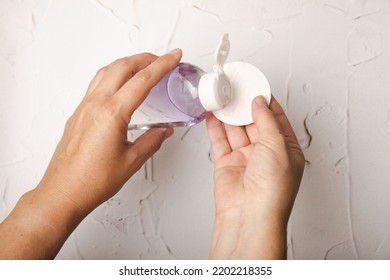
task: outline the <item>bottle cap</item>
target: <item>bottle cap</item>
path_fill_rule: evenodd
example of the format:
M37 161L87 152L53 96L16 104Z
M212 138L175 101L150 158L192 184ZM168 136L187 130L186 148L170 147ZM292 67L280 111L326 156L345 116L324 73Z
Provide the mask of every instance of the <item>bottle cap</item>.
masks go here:
M251 112L251 105L254 98L259 95L263 95L269 105L271 98L271 91L270 86L264 74L257 68L249 63L241 62L232 62L225 65L230 49L230 43L228 38L228 34L224 34L217 49L215 54L216 64L213 68L214 72L203 75L199 82L199 96L202 106L208 111L212 111L218 119L227 124L238 126L247 125L253 123Z
M228 34L224 34L221 38L220 42L216 50L215 55L216 64L213 68L214 72L212 73L208 73L202 76L199 82L199 86L198 90L199 94L199 98L203 107L208 111L214 111L219 110L223 108L230 102L231 94L231 86L229 80L226 76L224 72L224 65L227 59L230 49L230 43L228 38Z

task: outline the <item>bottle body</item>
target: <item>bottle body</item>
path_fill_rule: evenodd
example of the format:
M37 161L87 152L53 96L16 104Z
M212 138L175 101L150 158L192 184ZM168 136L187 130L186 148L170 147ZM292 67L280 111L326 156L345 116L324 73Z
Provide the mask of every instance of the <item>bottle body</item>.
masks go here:
M212 72L206 73L196 66L182 62L169 73L152 89L143 103L133 114L128 129L146 129L154 127L192 126L202 121L206 116L208 112L212 112L217 119L226 124L236 126L244 126L253 123L251 109L253 98L259 95L264 95L269 105L271 98L271 91L269 83L264 74L256 67L248 63L239 61L226 63L230 48L228 34L223 34L215 53L215 64Z
M200 79L205 73L203 70L196 66L186 63L180 63L159 82L150 92L148 96L143 103L134 113L131 121L129 125L129 130L134 129L146 129L154 127L165 127L192 126L202 121L206 117L207 112L200 102L198 88Z

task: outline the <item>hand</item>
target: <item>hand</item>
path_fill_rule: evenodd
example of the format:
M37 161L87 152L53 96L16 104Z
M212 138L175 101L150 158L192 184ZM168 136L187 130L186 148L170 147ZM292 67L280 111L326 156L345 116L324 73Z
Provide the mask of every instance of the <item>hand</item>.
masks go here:
M146 53L120 59L99 70L90 84L84 99L67 122L63 136L39 185L21 198L13 211L0 227L0 246L2 250L0 257L15 258L51 258L55 256L65 240L82 219L95 208L118 192L122 186L144 163L152 155L159 149L165 139L172 135L173 129L151 129L133 142L127 141L127 127L133 113L146 97L153 86L178 64L181 58L181 51L177 50L160 57ZM12 232L19 232L20 238L14 238Z
M273 97L269 109L263 96L256 97L252 105L252 115L255 123L244 127L236 127L224 124L217 120L212 114L207 117L207 126L215 161L215 197L216 217L210 258L226 259L231 258L269 259L286 257L286 238L287 224L300 183L304 166L304 156L286 116L277 101Z
M154 55L145 53L117 60L108 66L100 70L92 81L82 102L68 121L62 138L55 152L40 186L50 190L62 200L69 200L80 210L88 212L114 195L131 176L143 165L146 160L158 150L164 140L173 133L173 129L151 129L141 136L134 143L127 141L127 127L133 113L146 97L153 86L174 67L179 63L182 53L179 51L175 54L168 54L159 58Z

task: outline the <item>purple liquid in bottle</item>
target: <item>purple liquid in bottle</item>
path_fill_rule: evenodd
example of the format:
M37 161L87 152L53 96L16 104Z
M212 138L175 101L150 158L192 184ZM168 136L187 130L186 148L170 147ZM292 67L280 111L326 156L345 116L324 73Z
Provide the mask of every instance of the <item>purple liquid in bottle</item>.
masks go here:
M185 63L180 63L157 84L150 92L148 96L141 106L133 114L129 129L145 129L155 127L164 127L191 126L200 122L206 117L207 112L201 104L198 93L198 88L200 77L206 73L203 70L193 65Z

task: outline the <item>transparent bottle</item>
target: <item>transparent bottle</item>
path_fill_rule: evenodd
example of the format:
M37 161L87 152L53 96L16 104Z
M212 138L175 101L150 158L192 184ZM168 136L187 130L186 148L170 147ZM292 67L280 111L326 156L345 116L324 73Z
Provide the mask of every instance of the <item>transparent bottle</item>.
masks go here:
M271 97L271 92L269 84L263 73L252 65L242 62L232 62L225 65L230 49L228 34L223 34L215 54L216 65L211 73L207 73L195 65L184 63L180 63L159 82L151 91L141 106L134 112L128 129L146 129L156 127L170 127L191 126L203 121L208 112L213 112L216 117L223 122L232 125L246 125L253 122L251 114L251 103L254 97L260 94L265 96L269 104Z
M203 70L196 66L186 63L180 63L157 84L150 92L148 96L141 106L134 114L132 118L137 121L129 124L129 129L145 129L155 127L166 127L191 126L203 121L207 114L207 110L203 106L199 98L199 82L202 76L206 74Z

